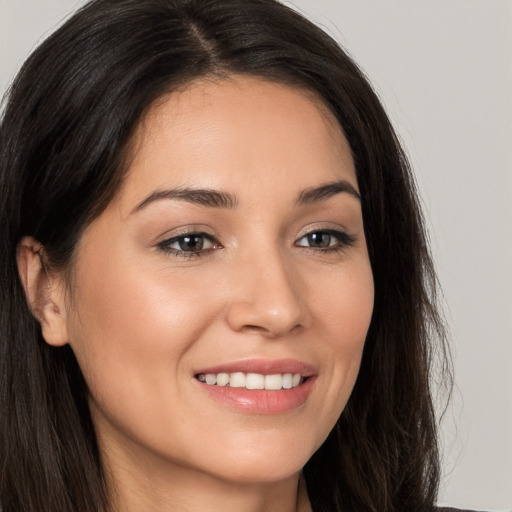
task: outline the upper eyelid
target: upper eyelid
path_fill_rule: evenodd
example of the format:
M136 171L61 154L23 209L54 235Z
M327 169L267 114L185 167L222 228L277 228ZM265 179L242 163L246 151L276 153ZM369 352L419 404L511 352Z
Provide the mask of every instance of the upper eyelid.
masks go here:
M181 227L175 228L167 231L158 237L160 239L163 241L167 241L172 239L181 237L189 235L202 235L208 237L212 239L216 239L217 235L212 231L208 230L205 226L199 225L186 225Z
M183 232L174 234L170 236L166 237L166 241L171 240L182 238L189 236L201 236L205 238L214 239L215 239L215 236L209 233L202 231L185 231Z
M313 233L319 232L323 232L335 234L346 235L350 235L350 231L342 226L335 226L337 227L329 226L316 226L316 225L309 228L297 237L297 241L298 240Z
M219 242L215 236L205 232L199 231L187 231L175 234L166 237L155 245L159 246L163 246L165 244L169 244L183 238L185 238L188 236L199 236L203 237L213 243Z
M353 237L347 230L336 229L332 229L331 228L327 229L315 229L307 232L298 237L297 240L299 240L312 234L319 233L326 233L334 236Z
M201 225L188 225L169 231L160 237L161 240L154 245L162 245L186 236L202 236L210 240L210 241L220 243L219 236L212 231L206 229L206 227ZM354 238L350 231L342 226L337 225L337 226L318 224L320 225L311 225L299 235L294 238L294 243L311 234L318 232L324 232L332 234L335 236L339 235L347 237Z
M159 237L167 240L189 235L200 235L212 238L217 238L217 235L212 231L207 230L202 226L198 227L192 226L186 226L181 228L176 228L167 232ZM329 226L315 225L309 227L299 235L296 237L299 239L312 233L319 232L325 232L345 234L349 234L349 230L342 226Z

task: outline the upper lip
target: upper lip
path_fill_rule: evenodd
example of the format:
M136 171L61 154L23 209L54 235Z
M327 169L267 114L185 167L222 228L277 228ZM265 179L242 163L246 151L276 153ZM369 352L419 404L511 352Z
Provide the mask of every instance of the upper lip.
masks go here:
M290 373L295 374L299 374L304 377L310 377L317 373L314 367L310 364L292 359L279 359L275 360L263 359L245 359L247 360L232 361L205 368L202 368L195 372L195 375L202 374L235 373L236 372L264 374L262 375L283 374Z

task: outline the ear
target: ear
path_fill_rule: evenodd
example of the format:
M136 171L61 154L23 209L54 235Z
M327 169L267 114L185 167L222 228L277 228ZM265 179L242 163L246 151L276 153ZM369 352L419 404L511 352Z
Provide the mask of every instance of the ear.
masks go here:
M43 338L49 345L62 346L69 342L66 317L65 288L63 280L57 275L51 275L48 271L45 259L44 247L32 237L24 237L17 246L17 260L18 270L24 289L26 297L33 314L41 325Z

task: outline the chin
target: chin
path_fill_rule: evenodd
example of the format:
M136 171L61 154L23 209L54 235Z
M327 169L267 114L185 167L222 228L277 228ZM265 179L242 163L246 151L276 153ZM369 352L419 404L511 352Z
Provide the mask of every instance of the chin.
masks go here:
M221 453L212 452L210 461L205 461L209 467L206 471L215 473L224 480L241 483L268 483L281 481L291 477L300 472L311 456L316 450L316 446L312 445L308 450L307 446L311 444L304 440L294 439L294 436L289 435L286 440L276 439L271 443L260 440L249 441L243 446L231 446L225 445Z
M242 484L251 484L280 482L294 476L300 472L308 459L303 459L299 461L291 461L288 459L277 458L273 461L262 461L258 459L253 461L243 460L242 458L237 460L235 464L225 468L221 472L217 467L217 475L222 479L230 482Z

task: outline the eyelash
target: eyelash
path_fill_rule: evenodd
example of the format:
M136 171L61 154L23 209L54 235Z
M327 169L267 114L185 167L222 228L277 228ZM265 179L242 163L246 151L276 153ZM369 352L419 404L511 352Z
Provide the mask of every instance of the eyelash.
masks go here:
M317 252L326 253L334 253L341 252L350 247L353 246L356 241L355 237L346 232L332 229L317 229L303 235L298 241L302 240L306 238L321 234L337 239L337 243L323 248L308 246L297 246L307 249L311 249Z
M165 240L157 244L157 248L163 252L181 258L189 258L200 257L210 253L215 250L223 248L221 244L216 241L213 236L203 232L186 232ZM318 229L305 234L295 242L295 246L300 248L312 250L322 253L335 253L344 251L345 249L354 245L356 238L346 232L330 229ZM298 241L322 234L337 239L337 243L323 247L317 247L297 245ZM193 237L201 238L204 244L205 239L213 245L206 249L195 250L174 249L170 246L176 243L180 244Z
M157 244L157 248L166 254L168 254L182 258L187 258L200 257L213 251L222 248L222 247L219 243L215 241L214 237L204 232L185 232ZM205 239L212 243L212 247L205 249L187 251L182 249L174 249L170 247L173 244L183 242L188 238L192 238L195 237L203 239L203 246Z

